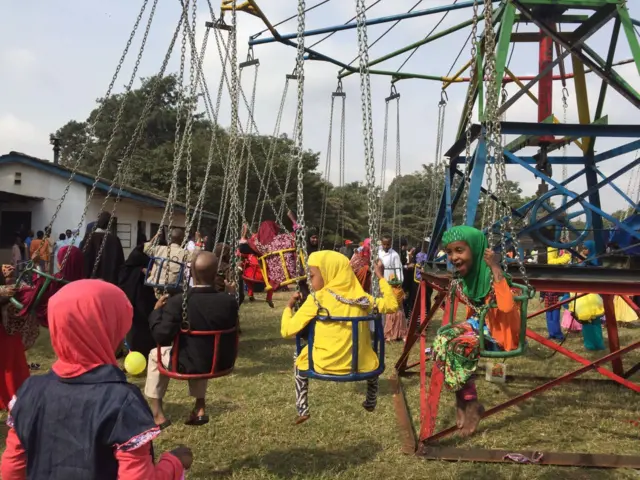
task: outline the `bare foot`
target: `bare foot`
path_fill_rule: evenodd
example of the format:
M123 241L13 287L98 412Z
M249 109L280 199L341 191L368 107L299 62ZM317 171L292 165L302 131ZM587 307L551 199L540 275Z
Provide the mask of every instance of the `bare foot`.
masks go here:
M458 429L462 429L465 419L465 403L463 399L456 397L456 425Z
M165 414L159 414L161 415L154 416L154 421L158 426L161 425L165 424L167 422L167 418L163 415Z
M470 401L462 401L465 403L464 422L460 432L461 436L467 437L475 433L483 414L485 410L482 404L479 403L477 399Z

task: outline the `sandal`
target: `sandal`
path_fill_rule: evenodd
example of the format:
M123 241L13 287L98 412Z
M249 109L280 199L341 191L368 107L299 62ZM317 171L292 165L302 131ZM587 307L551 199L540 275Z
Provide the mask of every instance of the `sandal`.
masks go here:
M192 426L200 426L209 423L209 416L205 414L206 415L198 416L192 415L185 421L185 425Z
M158 425L161 431L167 429L170 425L171 427L172 423L171 420L167 419L162 423Z

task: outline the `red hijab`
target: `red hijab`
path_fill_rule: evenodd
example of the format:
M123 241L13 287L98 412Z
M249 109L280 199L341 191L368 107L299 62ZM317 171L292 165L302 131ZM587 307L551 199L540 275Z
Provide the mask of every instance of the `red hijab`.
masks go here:
M256 239L262 246L268 246L280 232L280 229L276 222L272 220L266 220L261 223L257 234L249 239L249 245L253 250L258 251L256 247Z
M90 279L77 281L63 287L50 299L48 318L53 349L58 358L51 368L61 378L74 378L103 365L117 365L115 352L132 325L133 309L125 293L117 287L101 280Z
M77 247L73 246L65 246L60 248L56 256L57 262L61 265L68 249L72 249L71 250L64 266L54 277L73 282L84 278L84 257L81 250ZM17 300L23 304L23 308L19 313L20 317L26 315L35 301L42 286L45 282L45 278L35 275L35 279L33 287L26 288L20 291L16 296ZM48 302L51 297L61 288L61 284L57 282L51 282L41 298L36 308L35 313L40 322L46 325Z
M361 253L361 255L367 258L367 260L370 260L371 252L370 246L371 244L371 238L366 238L363 243L363 247Z

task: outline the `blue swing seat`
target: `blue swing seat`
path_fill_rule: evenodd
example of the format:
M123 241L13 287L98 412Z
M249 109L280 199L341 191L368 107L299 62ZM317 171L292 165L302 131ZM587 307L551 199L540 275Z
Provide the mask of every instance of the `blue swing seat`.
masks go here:
M182 262L168 258L162 257L150 257L150 259L145 277L145 285L155 288L168 289L175 289L182 288L185 268L185 264ZM171 264L175 264L179 265L179 272L176 281L167 283L161 283L165 276L166 276L164 268L169 268ZM154 266L156 269L152 277L152 273Z
M362 381L378 377L384 372L385 368L384 357L385 359L385 344L382 318L380 314L372 314L362 317L342 317L318 316L311 321L308 326L308 338L306 339L300 333L296 337L296 344L298 356L304 347L303 341L306 340L306 344L308 348L308 360L309 366L307 370L300 370L299 373L302 377L319 380L338 382L353 382ZM328 322L350 322L352 326L352 352L351 373L344 375L322 374L314 371L313 351L315 328L317 321ZM358 372L358 366L359 326L361 322L370 322L374 321L373 344L373 350L377 354L379 362L378 368L369 372Z

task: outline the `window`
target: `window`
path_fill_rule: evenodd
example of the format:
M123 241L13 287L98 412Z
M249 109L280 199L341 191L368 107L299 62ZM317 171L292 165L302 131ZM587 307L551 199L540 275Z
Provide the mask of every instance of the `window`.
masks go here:
M124 224L120 222L117 226L117 235L121 242L123 248L131 248L131 229L132 225L128 223Z
M21 172L15 172L14 175L14 185L21 185L21 179L22 181Z

